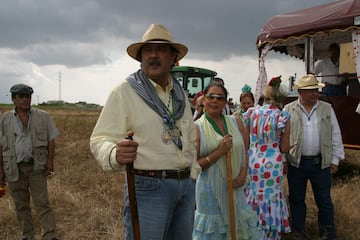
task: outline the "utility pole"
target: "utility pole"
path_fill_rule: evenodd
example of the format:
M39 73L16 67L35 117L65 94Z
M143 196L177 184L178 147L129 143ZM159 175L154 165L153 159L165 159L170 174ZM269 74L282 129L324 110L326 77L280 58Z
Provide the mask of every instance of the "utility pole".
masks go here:
M59 72L59 101L61 101L61 72Z

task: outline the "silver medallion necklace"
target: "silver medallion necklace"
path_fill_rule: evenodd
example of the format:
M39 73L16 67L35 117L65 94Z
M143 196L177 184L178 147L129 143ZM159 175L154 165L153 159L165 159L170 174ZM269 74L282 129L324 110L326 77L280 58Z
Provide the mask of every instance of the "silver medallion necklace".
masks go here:
M172 103L172 107L171 105L172 102L173 104L173 95L172 90L169 94L168 102L167 105L167 109L170 114L171 119L168 119L168 118L164 116L163 118L163 122L164 128L162 135L162 139L165 144L171 144L171 142L173 142L177 144L181 143L180 137L182 134L180 130L176 125L175 121L173 117L173 116L174 107ZM172 110L171 112L170 105L172 108Z

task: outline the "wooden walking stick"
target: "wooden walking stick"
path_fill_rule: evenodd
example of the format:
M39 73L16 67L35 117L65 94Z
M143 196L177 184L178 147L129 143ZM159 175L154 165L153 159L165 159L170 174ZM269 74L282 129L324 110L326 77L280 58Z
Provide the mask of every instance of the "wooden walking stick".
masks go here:
M129 202L131 217L132 227L134 240L139 240L141 239L140 234L140 228L138 214L137 204L136 199L135 184L135 180L133 170L133 162L126 164L126 170L128 189ZM127 136L126 139L133 140L132 136Z
M228 192L229 209L230 219L230 226L231 236L231 240L236 240L236 230L234 212L234 205L233 186L232 184L233 180L232 172L231 159L231 151L229 150L226 155L227 174Z

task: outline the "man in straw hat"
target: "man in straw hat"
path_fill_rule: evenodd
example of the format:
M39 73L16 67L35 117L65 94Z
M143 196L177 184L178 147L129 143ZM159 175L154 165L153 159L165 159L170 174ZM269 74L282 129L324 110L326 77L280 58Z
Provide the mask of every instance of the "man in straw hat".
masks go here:
M96 125L90 138L91 151L104 170L117 171L124 169L126 164L133 163L136 186L136 197L141 239L191 239L195 204L195 179L201 169L196 160L196 151L195 147L196 135L190 104L184 91L178 82L168 73L172 66L186 55L188 49L185 45L174 42L169 31L162 25L152 24L144 34L141 42L134 43L128 46L127 51L130 56L141 63L141 68L134 73L112 91L100 115ZM132 229L126 191L125 218L126 239L132 239L131 233Z
M285 106L285 110L289 112L291 116L290 125L291 132L290 137L290 145L294 147L291 148L287 157L289 164L288 175L289 199L293 229L298 235L299 239L305 239L305 228L306 210L305 199L307 180L311 182L315 200L318 208L318 220L320 236L324 239L335 239L336 235L334 221L334 209L330 194L331 182L331 174L337 173L339 161L344 159L344 150L340 128L334 111L330 104L319 100L319 88L323 87L324 83L319 83L314 75L309 74L299 79L295 87L298 91L299 96L298 100L290 103Z

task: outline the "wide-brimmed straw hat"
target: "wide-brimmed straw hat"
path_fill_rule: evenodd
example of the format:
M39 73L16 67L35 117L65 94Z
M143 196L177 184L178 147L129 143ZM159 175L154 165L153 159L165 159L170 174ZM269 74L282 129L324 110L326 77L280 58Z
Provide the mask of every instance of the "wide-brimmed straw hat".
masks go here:
M317 89L322 88L326 85L325 84L318 82L316 78L313 74L307 74L299 79L298 83L294 85L294 89Z
M168 30L163 26L158 24L151 24L150 26L144 34L141 42L134 43L128 46L127 51L129 55L130 56L136 60L141 62L141 60L139 55L139 51L143 45L148 43L167 44L171 45L173 47L178 51L176 61L178 61L183 58L186 54L188 50L188 48L184 45L180 43L173 42L173 40L172 36Z

